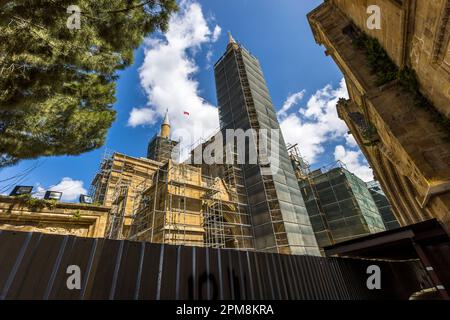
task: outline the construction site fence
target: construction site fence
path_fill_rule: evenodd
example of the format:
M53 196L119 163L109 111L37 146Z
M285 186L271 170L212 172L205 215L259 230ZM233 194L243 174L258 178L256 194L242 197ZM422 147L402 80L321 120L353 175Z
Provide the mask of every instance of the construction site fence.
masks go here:
M270 253L166 245L120 240L100 239L24 232L0 231L0 299L190 299L196 300L215 299L309 299L343 300L366 299L407 299L414 293L430 285L421 266L417 261L396 262L286 255ZM369 289L367 283L370 276L367 271L370 265L378 265L381 273L381 289ZM68 288L74 274L74 268L79 268L80 279L78 288Z

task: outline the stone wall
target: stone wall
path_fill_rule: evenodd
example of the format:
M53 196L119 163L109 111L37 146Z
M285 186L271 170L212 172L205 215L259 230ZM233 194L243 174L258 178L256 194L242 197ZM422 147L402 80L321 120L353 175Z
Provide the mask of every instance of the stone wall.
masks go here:
M151 185L153 175L163 163L144 158L137 158L116 152L109 158L104 158L100 166L100 169L92 181L92 185L95 191L93 197L94 201L99 203L104 206L111 207L111 217L124 217L119 225L108 231L111 235L113 234L118 237L126 236L132 223L132 216L135 205L134 201L137 195ZM107 223L112 227L112 220Z
M450 118L450 47L449 43L450 33L450 23L449 19L450 9L450 0L440 0L426 1L416 0L415 17L414 30L410 45L409 58L409 62L416 72L423 92L434 104L439 111Z
M426 97L430 99L439 111L450 118L450 46L449 42L450 34L450 0L435 0L431 1L415 0L329 0L357 25L362 30L379 41L398 67L411 66L417 73L422 91ZM370 5L378 5L381 10L381 29L370 30L365 26L369 15L366 8Z
M96 237L100 238L105 237L106 223L110 208L85 204L65 203L55 203L54 205L41 207L33 207L25 201L14 197L0 196L0 230L7 230L48 233L52 234L71 235L86 237Z

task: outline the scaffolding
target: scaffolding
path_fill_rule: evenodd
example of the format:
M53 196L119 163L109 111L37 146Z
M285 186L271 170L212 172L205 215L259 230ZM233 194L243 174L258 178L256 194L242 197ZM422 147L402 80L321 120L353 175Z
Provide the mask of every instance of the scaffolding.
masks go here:
M205 217L204 222L206 233L206 245L210 247L219 248L234 248L244 250L253 250L254 248L252 228L248 211L247 200L243 183L242 171L238 166L232 165L224 165L224 178L222 179L216 177L213 183L210 179L208 183L211 189L204 195L205 203ZM225 199L219 195L225 191L229 198ZM223 187L222 189L217 189L217 185L221 183ZM206 178L207 181L211 178Z
M193 243L200 238L194 234L201 233L198 229L202 223L195 218L199 219L200 215L188 207L188 195L186 195L187 182L180 179L172 179L175 168L168 163L157 170L152 176L150 186L147 188L143 187L141 192L137 192L133 212L133 221L131 226L129 239L161 243L182 244ZM184 165L176 166L181 176L185 175L184 170Z
M206 233L205 244L210 247L214 247L218 248L222 247L233 248L244 250L254 250L255 246L253 230L248 206L248 202L243 173L243 166L238 163L237 159L236 144L234 150L228 150L232 155L234 160L231 164L223 163L212 164L208 165L202 162L201 166L203 174L203 178L208 186L212 186L216 183L222 181L224 189L229 198L227 201L217 196L218 192L213 189L205 194L204 198L206 202L204 210L204 222ZM200 139L193 144L191 148L193 153L198 147L203 155L204 149L214 141L219 131L212 134L206 139ZM222 159L226 159L226 145L223 150ZM191 159L195 159L195 155L192 154Z
M94 203L111 207L108 217L107 222L105 237L112 239L117 239L121 238L124 216L124 209L123 202L126 201L126 195L128 191L128 181L123 180L122 175L123 167L114 168L114 152L108 149L105 149L101 161L99 170L93 180L88 194L92 197ZM115 171L119 175L115 176L111 172Z
M288 254L292 253L290 248L288 236L285 225L285 222L278 197L273 175L261 175L262 183L262 189L257 191L264 194L265 201L267 202L267 207L272 231L274 238L274 246L264 248L266 251L270 251L274 250L279 253L284 253ZM240 81L243 91L248 119L250 127L254 130L259 130L261 127L256 107L247 73L247 69L242 54L236 54L235 57ZM260 165L261 170L266 169L270 170L270 165ZM261 150L259 147L259 137L256 137L256 146L257 150Z
M249 213L249 211L242 166L240 165L229 164L224 166L224 180L226 184L228 193L230 194L231 201L227 203L220 202L222 213L228 216L233 215L234 219L229 218L225 224L225 242L227 247L237 247L238 249L251 250L255 248L253 231ZM239 238L235 245L230 243L233 241L232 234L238 234ZM230 208L234 208L233 212L225 209Z
M126 210L129 197L129 193L132 189L130 187L131 181L120 176L118 181L114 184L114 191L111 198L111 208L107 224L106 237L110 239L127 239L127 233L124 229L125 224L125 219L133 218L133 215L127 214Z
M181 245L203 246L217 248L232 248L246 250L254 250L254 236L249 214L242 169L239 165L192 165L169 160L164 163L142 158L135 158L107 150L104 154L98 171L93 180L90 193L96 203L111 207L106 228L106 237L113 239L124 239ZM202 141L202 149L207 142Z
M325 246L335 244L328 224L328 220L320 199L316 184L313 178L322 172L321 168L312 172L309 162L303 157L302 157L297 144L293 145L288 144L287 147L291 161L294 167L294 170L298 180L302 194L313 229L318 243L321 248Z
M105 197L107 190L111 169L112 169L113 157L114 152L107 148L105 148L100 164L99 169L94 177L89 189L88 194L93 200L94 203L99 204L103 204L104 206Z
M225 223L223 213L223 209L222 202L218 199L214 199L215 195L219 192L215 189L209 189L203 197L204 201L204 210L205 208L204 216L203 225L205 229L205 246L215 248L222 248L226 247L225 230Z
M132 217L133 200L138 189L135 185L145 184L149 176L162 164L148 159L131 157L106 149L101 160L100 167L93 180L89 191L94 203L106 206L111 208L108 216L105 237L112 239L126 239L128 235L129 229L133 216Z
M155 134L151 140L148 146L147 154L147 158L157 161L163 162L173 158L173 156L177 154L179 158L179 141L175 141L168 138L161 137L159 134ZM180 159L176 159L177 161Z
M151 178L150 186L136 193L133 220L128 239L134 240L181 245L203 246L217 248L253 249L252 242L251 226L245 218L248 214L240 209L247 206L237 201L232 189L223 179L202 174L202 168L186 164L177 164L169 160L165 165L160 167Z
M372 233L383 231L384 225L375 203L366 185L363 181L347 170L344 163L337 161L311 172L309 164L300 154L296 145L289 147L291 160L296 170L305 203L319 246L322 247Z
M378 209L385 225L386 229L389 230L395 229L400 227L400 225L394 214L390 203L383 191L379 182L377 181L372 181L367 183L367 186Z

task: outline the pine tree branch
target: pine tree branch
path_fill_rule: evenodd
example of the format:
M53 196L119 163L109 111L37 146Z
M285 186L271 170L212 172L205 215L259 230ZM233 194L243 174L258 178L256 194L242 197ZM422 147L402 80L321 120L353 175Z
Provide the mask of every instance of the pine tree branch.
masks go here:
M96 13L99 14L111 14L122 13L133 10L139 8L143 7L149 4L155 5L157 0L147 0L140 4L128 7L121 9L106 11L100 11ZM85 12L81 10L80 14L91 18L95 18ZM54 2L56 1L52 0L51 1L51 2L60 7L64 9L66 9L66 8ZM0 0L0 1L4 1L4 0ZM7 1L9 1L10 0L5 0Z
M9 2L13 1L11 0L0 0L0 8L1 8Z
M114 10L103 12L99 12L102 13L121 13L136 9L137 8L144 7L144 6L153 2L153 6L155 4L155 0L148 0L144 2L137 5L128 7L123 9Z

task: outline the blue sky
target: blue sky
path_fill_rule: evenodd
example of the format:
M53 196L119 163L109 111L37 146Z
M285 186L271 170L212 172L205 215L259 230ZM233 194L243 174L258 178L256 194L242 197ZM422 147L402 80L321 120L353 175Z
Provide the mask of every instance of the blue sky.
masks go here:
M208 132L216 126L217 116L214 77L212 66L223 53L228 40L227 31L231 31L234 37L259 58L276 110L287 110L278 116L287 142L299 142L302 152L316 168L340 159L347 163L350 170L366 180L370 180L370 170L343 123L336 118L335 102L339 96L345 96L346 92L341 73L330 57L325 56L323 47L316 44L305 15L320 4L321 0L300 1L296 0L186 0L181 2L181 10L172 20L168 35L154 34L136 51L134 64L119 74L117 85L117 103L113 106L117 111L117 119L109 131L106 146L100 149L77 156L50 157L20 162L17 166L0 170L0 193L9 192L9 184L20 183L46 189L51 188L65 191L65 201L75 201L79 192L87 189L97 169L105 147L132 156L145 156L148 141L157 132L162 115L167 107L173 121L172 125L189 131L203 124ZM6 180L30 168L35 168L20 180L15 179ZM189 111L191 115L187 117L183 115L183 110Z

